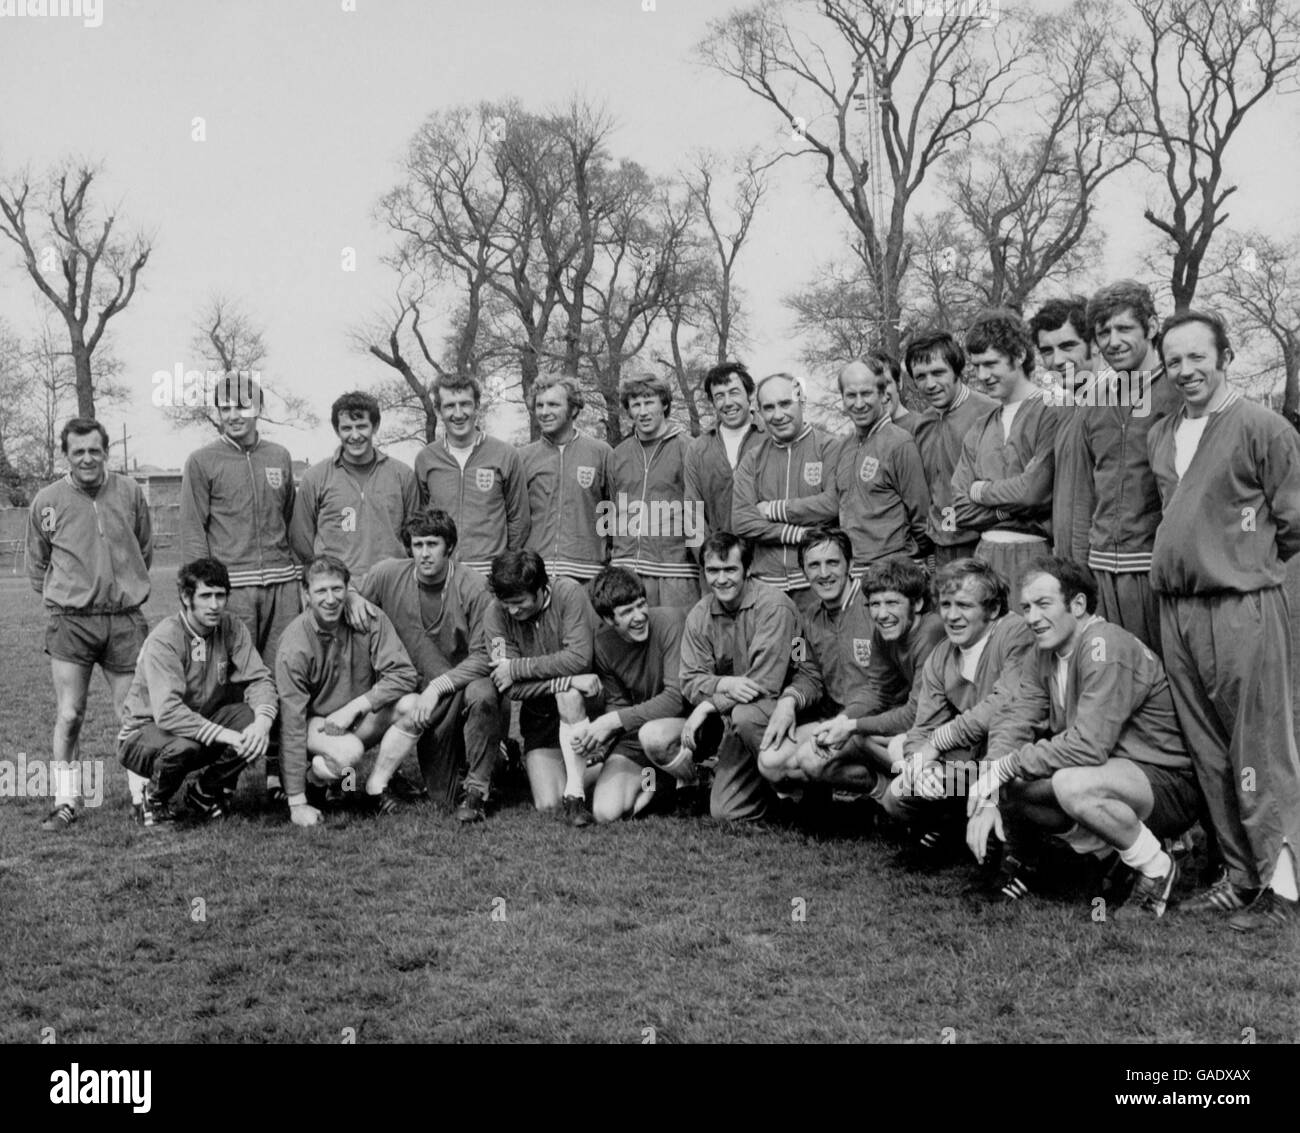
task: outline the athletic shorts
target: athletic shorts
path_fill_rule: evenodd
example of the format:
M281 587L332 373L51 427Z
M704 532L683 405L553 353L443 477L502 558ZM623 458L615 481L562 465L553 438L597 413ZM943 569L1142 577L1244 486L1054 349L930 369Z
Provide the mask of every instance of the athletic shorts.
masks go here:
M141 611L137 609L114 613L86 614L52 611L47 625L44 650L53 659L87 666L100 665L104 670L115 673L130 673L134 671L139 652L149 632L148 623Z
M1145 821L1145 825L1159 838L1176 838L1191 827L1200 817L1202 806L1201 795L1192 768L1181 770L1133 761L1145 775L1151 787L1154 803L1152 811Z
M548 696L530 698L521 702L520 715L520 727L522 742L522 749L525 754L531 751L546 748L559 748L559 734L560 718L554 696ZM590 717L598 700L584 698Z

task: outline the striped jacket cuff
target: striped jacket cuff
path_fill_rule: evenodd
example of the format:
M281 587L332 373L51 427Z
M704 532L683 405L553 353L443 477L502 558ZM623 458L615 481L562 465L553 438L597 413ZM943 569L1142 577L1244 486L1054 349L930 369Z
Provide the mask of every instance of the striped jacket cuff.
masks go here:
M448 675L444 674L431 681L429 687L435 690L440 697L449 697L453 695L455 691L454 685L451 679Z
M277 706L273 704L263 704L255 707L254 712L258 715L273 721L277 715Z
M572 680L568 677L559 677L550 679L548 686L550 693L556 693L568 691L572 688Z
M937 727L930 737L931 744L938 751L946 751L951 750L959 746L955 733L956 729L951 722Z

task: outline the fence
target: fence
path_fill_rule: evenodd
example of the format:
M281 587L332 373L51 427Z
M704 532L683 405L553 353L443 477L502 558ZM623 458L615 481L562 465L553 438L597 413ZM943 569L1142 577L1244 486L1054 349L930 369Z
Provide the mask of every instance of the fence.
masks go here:
M25 548L28 518L28 508L0 508L0 571L13 575L26 573ZM179 563L179 505L160 505L150 507L155 563L168 564Z

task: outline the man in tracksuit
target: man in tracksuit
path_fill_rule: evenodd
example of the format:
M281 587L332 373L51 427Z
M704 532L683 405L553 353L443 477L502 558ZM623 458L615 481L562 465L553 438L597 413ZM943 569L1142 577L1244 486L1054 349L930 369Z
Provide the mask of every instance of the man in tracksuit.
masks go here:
M152 561L152 535L148 506L136 481L107 470L108 434L95 419L76 417L64 424L59 440L68 463L68 475L39 490L30 507L26 544L27 572L32 587L43 597L48 619L44 648L50 659L56 706L51 759L68 771L53 784L55 807L41 824L44 831L63 831L78 819L79 784L69 770L76 760L91 676L99 664L109 685L116 715L121 716L140 648L149 630L141 609L150 592L149 568ZM143 779L131 778L132 801L142 800Z
M924 562L932 553L932 543L927 529L931 500L921 458L911 434L890 421L884 399L885 380L881 371L860 360L843 366L837 375L844 408L856 434L842 441L834 475L839 497L839 525L850 533L854 548L853 574L858 578L872 565L899 554Z
M1031 379L1034 366L1034 347L1027 328L1015 311L996 309L979 314L965 336L968 362L998 404L967 432L952 481L954 514L958 524L982 532L974 554L994 567L1006 579L1012 595L1018 593L1019 574L1025 563L1046 551L1050 528L1055 438L1061 409L1047 405Z
M208 557L183 565L177 579L181 610L158 623L144 643L125 704L118 742L119 758L128 769L148 780L138 817L145 827L154 828L178 816L172 801L189 773L199 771L183 798L193 816L203 822L223 817L242 769L265 753L278 706L273 677L257 652L244 622L226 608L231 585L225 565Z
M704 506L698 501L685 499L685 453L691 437L667 419L672 397L668 382L658 374L623 378L619 388L620 402L633 423L634 433L615 447L611 506L612 564L635 572L645 585L649 605L688 608L699 598L699 579L693 549L701 545Z
M676 608L648 608L640 579L622 568L608 567L591 582L591 601L602 622L594 641L593 673L571 678L571 686L590 699L601 698L600 714L579 723L574 741L577 754L590 765L600 763L601 769L593 789L592 808L596 822L609 822L639 813L651 803L662 788L679 782L689 785L697 781L696 761L679 743L688 708L679 687L680 644L686 613Z
M373 438L381 419L378 403L370 394L355 392L342 395L331 406L331 422L341 444L332 458L313 465L303 475L294 510L290 534L294 551L303 564L325 554L339 559L347 566L355 587L361 585L369 568L382 559L406 555L401 533L404 524L417 511L420 498L412 468L376 449Z
M894 356L883 350L873 350L864 356L864 361L876 374L883 384L882 392L885 412L891 422L914 437L921 418L919 413L910 409L903 402L901 391L902 367Z
M419 675L422 692L411 722L421 734L417 743L412 734L407 748L418 751L419 763L429 797L440 807L452 807L463 778L464 796L454 815L462 824L484 820L492 774L499 752L501 726L498 694L490 678L485 619L492 600L482 576L453 561L458 535L449 514L439 509L429 509L408 520L404 533L412 557L385 560L372 567L359 591L388 616ZM392 755L401 762L410 750L398 750L395 739Z
M790 374L774 374L759 382L756 395L765 430L758 443L745 454L735 472L731 513L733 532L749 541L753 554L751 577L787 593L800 609L809 608L817 601L799 564L799 547L809 527L835 523L840 508L834 473L841 439L804 423L803 389Z
M734 474L741 460L763 437L751 407L755 387L754 380L742 362L727 362L712 367L705 375L702 389L714 408L715 424L689 443L684 460L685 497L689 505L698 501L703 516L703 524L697 535L701 541L715 531L732 531L732 507Z
M1201 800L1180 731L1169 683L1159 657L1133 635L1096 615L1096 587L1086 566L1044 555L1025 566L1020 600L1026 622L1036 639L1037 651L1025 662L1015 699L1003 706L991 723L986 758L974 783L969 785L967 842L976 858L985 861L990 832L1008 844L1000 875L989 894L995 900L1021 900L1030 890L1034 864L1023 856L1030 839L1040 833L1056 835L1077 853L1119 858L1134 874L1134 889L1121 914L1163 915L1179 870L1173 856L1163 850L1160 839L1177 837L1195 822Z
M598 621L581 585L565 577L551 579L541 558L535 551L519 550L504 552L492 561L488 582L495 600L487 610L486 627L493 682L500 694L522 702L520 716L525 768L537 810L558 811L565 822L577 828L591 825L593 819L585 795L585 759L577 753L575 740L578 727L587 716L582 694L571 679L591 672L593 639Z
M613 450L605 441L580 433L575 423L585 404L578 382L569 376L546 375L537 378L532 390L534 415L542 434L541 438L525 446L520 453L527 488L531 527L526 546L541 555L551 577L567 577L583 583L589 582L607 562L609 550L608 531L601 530L601 505L611 498Z
M750 546L734 534L724 532L711 535L701 548L703 566L711 594L698 602L688 615L682 639L680 676L683 694L694 707L682 732L682 745L702 759L715 716L728 722L719 750L710 799L710 813L716 820L753 821L765 818L776 797L758 769L758 754L778 697L788 688L801 655L797 611L789 596L748 576L752 560ZM812 707L797 701L798 708Z
M1092 466L1085 449L1081 426L1088 415L1101 411L1095 403L1095 378L1092 372L1092 335L1088 325L1086 297L1076 295L1044 302L1028 323L1044 367L1053 374L1058 386L1045 395L1053 404L1068 405L1068 411L1061 414L1054 442L1054 467L1051 522L1053 554L1083 564L1089 560L1089 535L1095 503Z
M468 376L441 376L433 385L433 398L444 432L443 437L426 445L415 458L420 507L438 507L450 514L458 530L458 562L486 577L494 557L508 549L519 550L527 546L531 529L528 487L523 463L517 448L478 430L481 392L477 382Z
M1147 455L1147 436L1154 423L1175 411L1182 404L1177 389L1165 376L1154 341L1158 324L1153 300L1147 287L1125 280L1103 287L1089 301L1087 319L1109 371L1098 376L1098 395L1111 388L1101 407L1083 416L1080 427L1087 463L1091 464L1095 496L1087 562L1097 580L1100 615L1131 632L1159 654L1161 646L1158 604L1150 583L1151 553L1160 516L1160 497Z
M351 788L364 751L378 741L380 748L363 790L368 809L376 815L392 814L399 806L387 790L388 781L421 729L413 723L419 699L415 692L419 678L394 627L384 612L376 611L365 630L353 630L343 616L350 577L345 563L332 556L321 556L309 562L304 573L305 610L282 634L275 675L282 713L282 768L293 825L316 826L329 786Z
M906 349L905 364L914 384L928 404L912 431L931 496L927 532L932 542L936 568L972 555L980 532L958 526L953 501L952 476L959 458L966 433L995 406L991 399L969 387L963 379L966 359L960 343L948 332L933 332L914 339Z
M278 643L283 631L301 610L299 568L292 553L289 535L296 495L289 450L262 437L257 426L264 402L260 384L248 373L223 374L212 394L221 432L218 439L192 453L186 461L181 486L180 535L183 562L216 557L229 569L231 588L225 610L242 620L266 666L273 671ZM266 758L266 788L272 802L285 801L279 773L278 729L273 728Z
M1159 596L1162 640L1176 707L1227 868L1226 876L1206 894L1181 906L1194 911L1232 912L1231 927L1246 932L1283 921L1294 911L1297 846L1300 842L1300 769L1293 726L1293 646L1290 640L1284 564L1300 550L1300 442L1284 418L1230 390L1225 373L1233 354L1225 328L1215 316L1189 311L1167 320L1160 345L1164 363L1185 407L1160 421L1148 435L1149 456L1164 508L1152 555L1151 584Z

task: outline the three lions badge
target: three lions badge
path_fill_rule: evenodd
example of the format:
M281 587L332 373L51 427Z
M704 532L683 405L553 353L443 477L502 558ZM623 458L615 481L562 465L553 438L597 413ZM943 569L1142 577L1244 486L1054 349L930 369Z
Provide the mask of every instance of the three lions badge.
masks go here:
M823 466L823 462L819 461L813 462L806 462L803 467L803 478L806 484L810 487L818 487L822 484Z
M864 460L860 468L860 479L864 482L871 482L875 478L879 468L879 461L876 457L867 456Z
M853 638L853 654L855 662L861 666L865 666L869 664L871 658L872 648L872 642L870 638L863 639L859 638Z
M283 477L283 470L278 467L267 467L265 470L266 479L270 488L274 490L279 490L282 486L284 482Z
M576 470L576 478L580 487L585 490L591 488L594 483L596 469L592 466L578 466Z
M476 470L475 480L475 484L478 490L482 492L487 492L491 491L495 482L494 470L490 468L480 468Z

